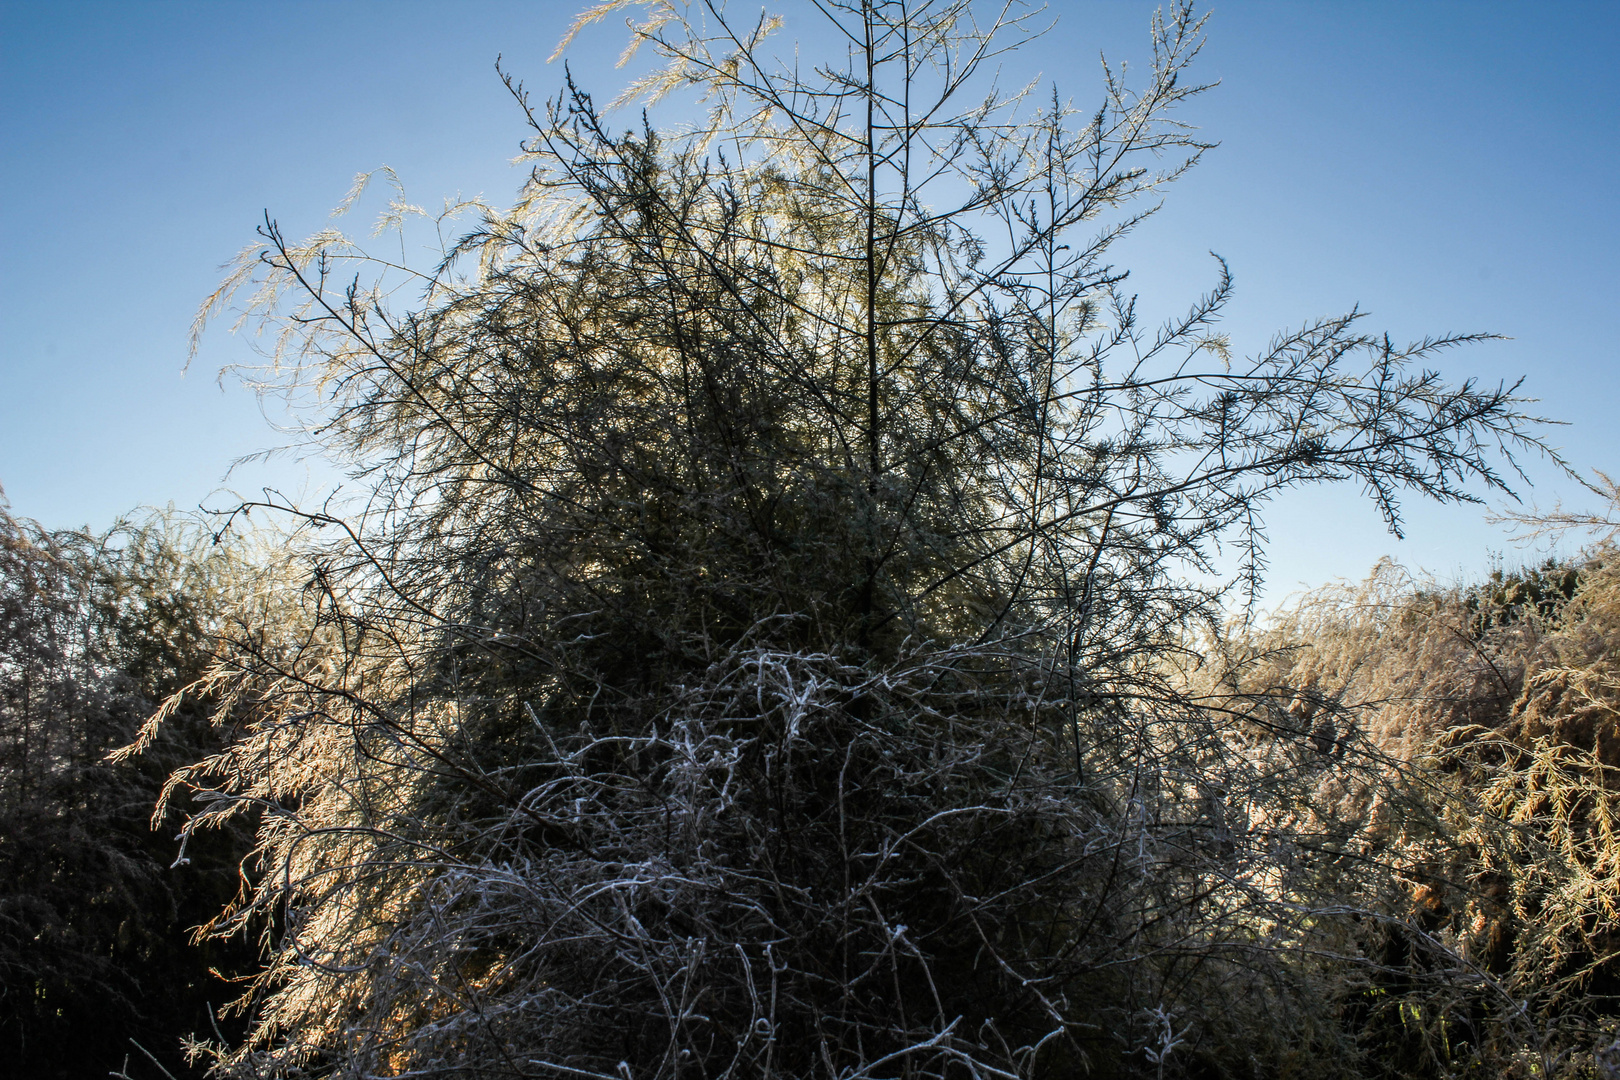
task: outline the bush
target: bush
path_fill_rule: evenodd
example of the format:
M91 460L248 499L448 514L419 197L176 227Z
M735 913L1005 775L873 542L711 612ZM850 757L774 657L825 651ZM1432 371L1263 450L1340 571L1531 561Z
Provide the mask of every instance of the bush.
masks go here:
M252 967L252 949L240 942L209 940L192 948L189 931L209 921L239 889L239 863L251 845L251 836L236 830L206 838L181 865L174 863L173 822L147 824L169 770L219 744L209 727L210 701L176 700L163 735L141 761L112 763L107 754L132 739L153 710L206 670L221 613L245 575L238 550L208 548L208 536L169 517L122 525L102 535L49 531L0 511L0 1018L0 1056L23 1075L72 1078L109 1072L132 1054L142 1069L149 1065L133 1040L177 1074L186 1072L180 1053L181 1037L214 1030L208 1007L234 993L214 972L232 974Z
M1615 823L1620 743L1612 655L1620 634L1620 583L1612 547L1604 546L1575 562L1493 575L1480 585L1448 588L1414 581L1386 562L1360 588L1334 587L1306 597L1263 633L1251 633L1230 657L1235 684L1303 687L1290 704L1295 739L1316 739L1327 725L1349 751L1392 757L1421 810L1390 805L1369 786L1344 787L1340 816L1361 822L1359 849L1393 871L1385 888L1346 895L1392 920L1363 1037L1396 1074L1450 1076L1472 1069L1507 1075L1606 1076L1620 1005L1614 918L1620 899ZM1436 981L1433 971L1448 964L1463 977Z
M1402 493L1471 499L1468 482L1502 485L1488 448L1540 447L1512 389L1445 385L1423 359L1468 337L1397 347L1350 315L1309 324L1238 360L1214 329L1230 279L1162 329L1143 329L1107 253L1141 216L1132 201L1171 182L1205 149L1176 117L1202 24L1186 6L1153 24L1154 65L1140 93L1111 70L1098 111L1020 107L981 79L1013 21L980 30L963 7L829 4L820 7L856 45L847 69L774 70L764 50L770 23L738 25L710 6L701 25L662 7L634 33L663 63L634 93L698 92L711 109L696 133L614 132L574 84L543 109L508 82L531 127L532 177L513 209L461 207L473 220L406 310L393 307L392 267L333 231L290 243L272 221L206 310L239 297L276 344L263 386L294 396L319 388L309 430L320 449L351 468L363 497L346 511L290 507L299 565L273 621L248 617L200 685L237 726L228 747L177 772L173 789L209 800L187 831L261 809L262 879L232 918L270 927L271 960L251 991L252 1037L218 1050L225 1075L939 1077L1347 1073L1360 1061L1330 993L1355 930L1343 897L1345 824L1322 807L1323 752L1254 735L1252 701L1189 692L1174 667L1197 628L1215 625L1225 592L1192 584L1223 540L1247 545L1257 574L1260 512L1268 493L1300 483L1357 478L1395 524Z

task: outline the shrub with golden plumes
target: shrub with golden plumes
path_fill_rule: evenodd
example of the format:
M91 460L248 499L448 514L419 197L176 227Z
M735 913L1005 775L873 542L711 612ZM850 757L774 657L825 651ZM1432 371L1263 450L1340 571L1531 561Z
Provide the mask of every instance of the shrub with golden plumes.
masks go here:
M1196 676L1258 693L1271 686L1300 688L1281 714L1295 724L1277 729L1281 738L1321 749L1321 731L1330 726L1344 751L1383 759L1407 797L1398 807L1364 784L1338 788L1340 819L1359 822L1359 849L1392 870L1384 887L1356 898L1427 935L1423 950L1391 941L1371 986L1377 1006L1366 1009L1367 1033L1409 1068L1447 1076L1471 1068L1530 1070L1525 1074L1590 1076L1620 1014L1620 834L1620 659L1620 578L1615 549L1605 545L1572 565L1549 564L1464 587L1415 580L1393 563L1382 562L1365 582L1317 590L1286 609L1266 628L1237 635L1219 664ZM1427 975L1441 955L1471 972L1470 979L1441 986Z

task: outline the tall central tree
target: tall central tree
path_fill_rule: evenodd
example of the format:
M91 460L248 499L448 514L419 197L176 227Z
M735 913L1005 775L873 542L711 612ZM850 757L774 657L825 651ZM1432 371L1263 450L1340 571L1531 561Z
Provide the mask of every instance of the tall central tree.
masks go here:
M309 525L302 616L240 636L207 680L240 725L234 745L175 778L210 800L192 827L256 811L266 873L223 928L266 919L272 959L249 998L256 1034L224 1058L241 1075L450 1075L566 1077L1006 1077L1165 1068L1233 1043L1243 1007L1262 1011L1308 974L1280 950L1323 925L1303 916L1322 871L1275 839L1305 797L1295 756L1245 753L1235 722L1174 690L1163 659L1219 616L1220 591L1199 587L1220 542L1239 543L1257 576L1260 513L1269 494L1305 482L1359 480L1395 527L1403 490L1452 501L1502 483L1496 453L1541 446L1511 390L1447 385L1420 364L1461 337L1397 347L1350 315L1309 324L1240 359L1214 330L1229 279L1165 326L1144 330L1109 251L1206 148L1177 117L1203 24L1186 5L1152 24L1153 63L1139 91L1111 68L1095 111L994 88L987 65L1026 34L1025 16L958 3L820 0L845 55L810 69L771 60L772 19L736 21L717 4L605 3L580 20L642 6L632 42L660 60L625 100L696 93L704 120L684 133L613 129L574 82L543 108L508 80L528 123L532 175L513 208L467 207L478 221L396 308L392 266L332 231L294 245L271 222L204 312L256 285L246 313L277 331L271 389L317 389L309 438L349 468L366 497L351 513L291 511ZM1341 1049L1342 1035L1298 1009L1248 1056ZM1237 985L1249 1004L1204 1008L1213 987Z

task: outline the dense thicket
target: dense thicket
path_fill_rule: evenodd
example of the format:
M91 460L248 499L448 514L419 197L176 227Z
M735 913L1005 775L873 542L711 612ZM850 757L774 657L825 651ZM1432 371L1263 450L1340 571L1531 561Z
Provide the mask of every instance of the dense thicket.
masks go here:
M573 83L543 109L511 84L530 125L531 178L514 208L467 207L475 222L399 308L393 266L334 232L291 244L272 223L210 306L240 295L276 343L264 386L308 399L310 440L350 468L363 499L317 511L290 507L302 567L271 619L245 620L195 691L210 694L234 738L173 781L208 801L187 832L255 812L265 873L219 926L268 925L272 958L248 995L252 1038L218 1051L225 1074L803 1078L1348 1073L1365 1065L1360 1021L1337 989L1368 965L1385 863L1344 857L1359 828L1320 781L1352 774L1392 806L1412 802L1401 772L1374 751L1333 759L1285 724L1257 725L1249 694L1190 692L1171 661L1218 621L1222 589L1201 586L1220 542L1237 543L1256 574L1259 516L1268 493L1299 483L1355 478L1396 525L1401 493L1468 499L1470 483L1501 486L1496 453L1540 445L1510 389L1445 384L1424 362L1457 337L1398 347L1349 316L1310 323L1243 359L1212 328L1231 288L1226 276L1184 316L1147 330L1108 255L1143 212L1133 204L1182 173L1205 149L1176 118L1202 25L1185 6L1152 26L1153 61L1139 90L1112 69L1094 112L997 94L983 73L1020 23L975 24L967 4L821 3L849 54L815 70L770 61L769 24L654 3L634 35L660 62L631 96L697 91L708 110L695 132L615 131Z
M133 1039L179 1076L186 1074L179 1041L192 1033L213 1037L208 1003L222 1004L236 993L210 969L232 974L252 967L253 950L239 942L188 943L193 929L211 920L238 889L238 861L248 853L250 834L235 829L208 836L191 848L189 861L175 866L175 819L150 825L151 810L170 770L214 746L207 701L177 702L163 735L143 760L113 765L106 755L131 740L158 705L204 673L237 565L224 550L208 552L207 537L164 518L102 534L49 531L0 511L0 1059L17 1075L61 1078L105 1075L133 1057L133 1075L157 1075Z

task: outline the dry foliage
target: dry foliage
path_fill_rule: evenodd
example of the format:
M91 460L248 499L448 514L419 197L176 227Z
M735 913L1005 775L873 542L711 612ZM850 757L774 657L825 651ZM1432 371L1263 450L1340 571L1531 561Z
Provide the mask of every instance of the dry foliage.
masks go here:
M1351 783L1339 789L1341 820L1359 822L1358 851L1391 868L1388 886L1356 901L1406 919L1474 975L1442 987L1413 975L1436 961L1388 948L1378 997L1389 1039L1412 1068L1447 1076L1481 1068L1527 1075L1612 1076L1614 1027L1620 1016L1619 940L1614 930L1620 896L1620 838L1616 834L1620 709L1614 655L1620 640L1620 580L1614 548L1604 545L1571 566L1546 565L1462 588L1417 581L1386 561L1360 586L1337 586L1306 596L1263 631L1242 635L1225 655L1221 675L1229 686L1298 688L1274 710L1295 721L1294 737L1340 753L1387 757L1421 811L1390 803L1373 787Z

